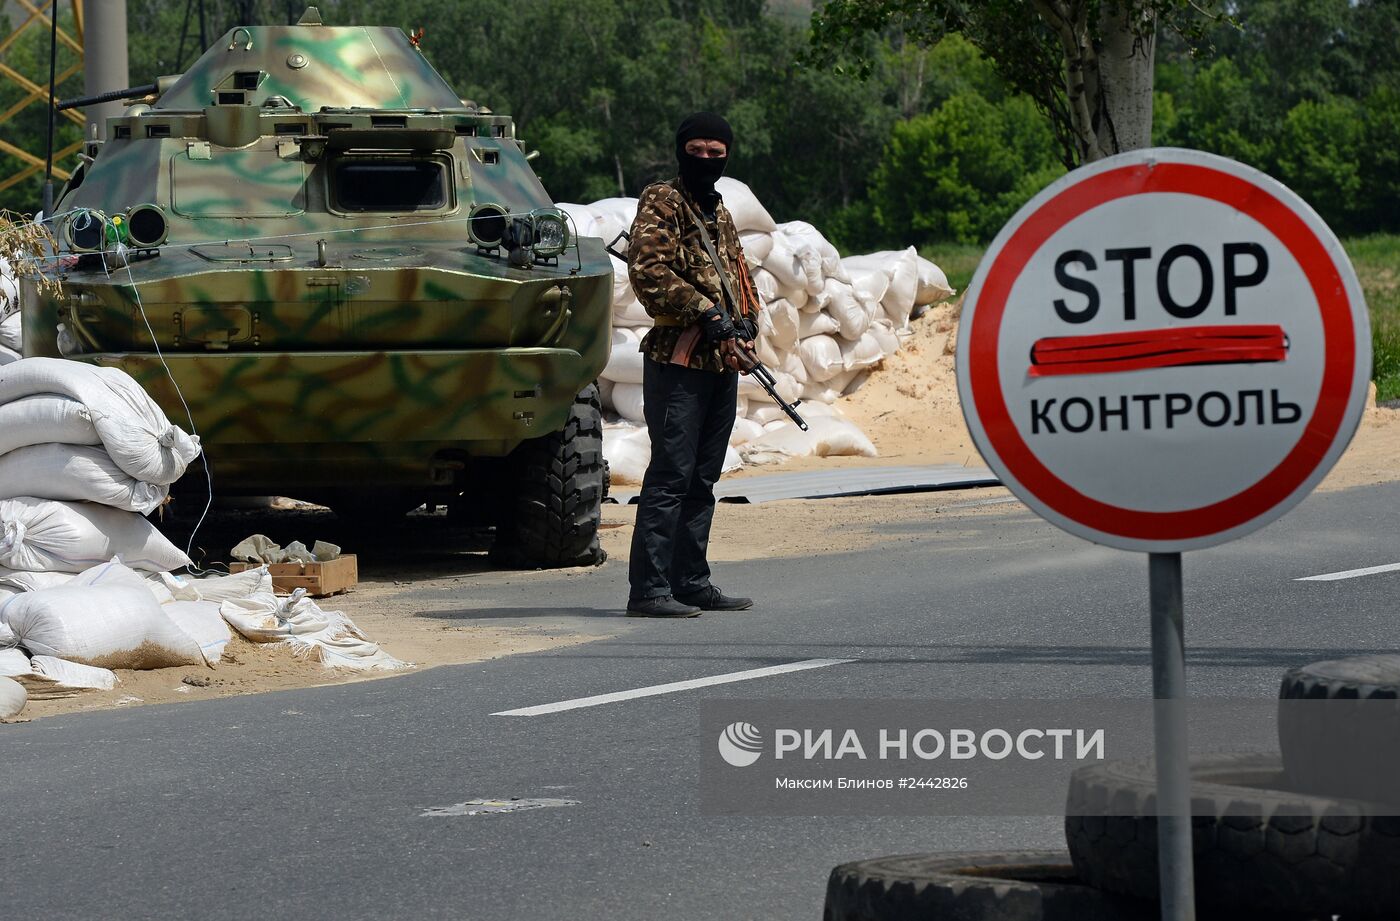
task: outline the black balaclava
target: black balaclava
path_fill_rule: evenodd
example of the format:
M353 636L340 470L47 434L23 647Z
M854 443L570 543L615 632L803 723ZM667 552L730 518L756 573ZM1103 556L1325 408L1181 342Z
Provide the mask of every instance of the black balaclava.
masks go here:
M721 158L706 158L696 157L685 152L685 145L688 141L699 138L721 140L726 146L726 154L732 153L733 139L731 126L721 116L708 112L698 112L685 119L678 128L676 138L676 151L679 164L679 175L686 188L707 211L712 211L720 198L714 187L716 181L723 173L727 164L728 156Z

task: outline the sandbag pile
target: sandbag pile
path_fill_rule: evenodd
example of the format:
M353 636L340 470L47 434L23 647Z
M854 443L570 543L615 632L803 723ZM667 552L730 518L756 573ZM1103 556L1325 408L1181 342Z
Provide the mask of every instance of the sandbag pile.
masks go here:
M716 183L740 233L746 257L764 305L757 344L759 357L775 376L780 394L790 402L801 398L804 418L823 420L806 433L800 431L750 378L741 377L736 420L725 469L813 454L875 454L874 446L831 404L859 387L874 367L899 348L913 314L955 293L940 269L911 248L843 258L813 225L800 221L777 223L744 183L725 177ZM604 427L604 450L615 483L638 483L649 459L641 386L643 359L637 347L652 321L632 291L625 263L614 258L612 353L599 382L605 410L614 415ZM588 205L562 204L579 236L597 236L609 243L631 226L638 201L613 197Z
M0 499L25 496L64 501L85 501L146 515L165 502L170 486L200 453L198 440L173 424L144 390L124 371L60 359L28 358L0 367Z
M22 335L17 284L7 260L0 258L0 367L18 360L22 357Z

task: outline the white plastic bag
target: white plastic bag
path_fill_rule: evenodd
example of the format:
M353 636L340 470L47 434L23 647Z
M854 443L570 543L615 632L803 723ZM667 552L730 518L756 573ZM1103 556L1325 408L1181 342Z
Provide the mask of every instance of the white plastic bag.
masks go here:
M80 403L69 398L52 395L38 395L20 399L0 406L0 456L19 448L38 444L57 443L84 445L96 445L101 443L88 410Z
M304 589L297 589L290 598L280 599L270 594L256 594L247 599L226 601L221 604L221 615L232 627L249 640L262 643L284 643L291 647L293 654L310 658L330 667L389 670L404 669L409 665L394 658L366 637L347 616L340 612L325 612L306 596Z
M148 484L167 485L176 481L200 452L198 441L172 423L138 383L121 370L59 359L32 358L0 368L0 405L37 394L56 394L73 398L86 406L103 445L116 465L131 478Z
M0 456L0 499L31 497L63 501L87 501L146 515L161 505L168 494L168 487L135 480L120 469L101 447L54 444L42 444L22 448Z
M190 560L148 521L139 515L92 503L51 501L27 497L0 500L0 567L21 571L77 573L117 556L134 569L156 572L165 572L191 565Z

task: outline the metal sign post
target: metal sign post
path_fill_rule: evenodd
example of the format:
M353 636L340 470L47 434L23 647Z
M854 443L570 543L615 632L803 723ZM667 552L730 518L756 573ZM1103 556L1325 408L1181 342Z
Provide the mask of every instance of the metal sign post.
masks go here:
M1162 921L1195 921L1195 911L1191 829L1189 755L1187 739L1182 570L1180 553L1153 553L1149 555L1149 581L1154 699L1158 701L1154 709L1158 818L1158 858Z
M1312 492L1346 448L1364 411L1371 366L1370 326L1360 285L1339 241L1311 207L1277 181L1243 164L1199 151L1159 148L1122 153L1075 170L1040 192L1010 220L990 246L970 286L959 324L956 366L961 407L979 451L1002 482L1040 516L1069 532L1102 545L1149 554L1161 910L1164 921L1193 921L1195 916L1184 656L1181 553L1237 539L1278 518Z

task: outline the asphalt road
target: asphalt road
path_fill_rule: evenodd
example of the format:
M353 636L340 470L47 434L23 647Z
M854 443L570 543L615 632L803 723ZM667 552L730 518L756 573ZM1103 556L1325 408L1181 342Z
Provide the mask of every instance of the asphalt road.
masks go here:
M857 553L723 565L722 585L762 596L755 611L672 623L618 619L626 572L616 564L586 575L543 574L528 586L488 572L462 590L461 621L546 625L620 635L581 646L372 682L224 700L53 718L0 728L0 911L6 917L97 918L817 919L829 868L849 859L900 852L1061 846L1060 824L1053 818L716 818L699 815L698 772L698 702L719 697L806 699L1149 696L1145 559L1067 537L1012 503L972 517L951 508L924 522L889 527L889 541ZM1227 547L1190 554L1185 562L1190 682L1194 695L1271 696L1288 664L1394 646L1398 572L1330 582L1296 582L1298 577L1400 561L1393 530L1400 486L1388 485L1314 496L1281 522ZM532 717L491 716L499 711L815 658L850 658L853 663ZM568 797L580 805L498 815L424 816L431 809L482 797Z

